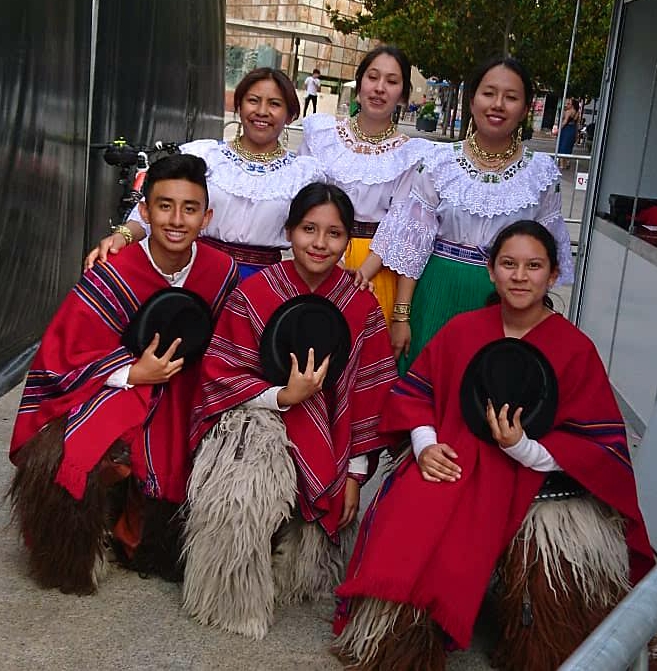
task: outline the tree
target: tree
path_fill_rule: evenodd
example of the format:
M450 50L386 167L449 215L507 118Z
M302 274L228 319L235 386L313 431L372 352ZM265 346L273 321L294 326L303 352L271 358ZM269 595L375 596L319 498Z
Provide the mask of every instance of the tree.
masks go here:
M565 80L575 9L575 0L541 0L539 4L532 2L523 15L523 30L516 35L512 53L523 62L542 87L561 93ZM579 97L597 97L602 79L606 48L613 4L612 0L582 0L580 8L568 94ZM544 39L546 35L550 36L549 40Z
M485 0L365 0L363 11L354 16L347 16L327 4L327 10L335 28L344 33L358 33L363 37L370 37L395 44L404 50L425 76L436 75L458 85L478 63L494 55L512 55L518 57L543 87L561 91L565 77L576 0L504 0L495 4ZM574 95L595 96L599 90L613 0L582 0L578 33L573 63L570 92Z

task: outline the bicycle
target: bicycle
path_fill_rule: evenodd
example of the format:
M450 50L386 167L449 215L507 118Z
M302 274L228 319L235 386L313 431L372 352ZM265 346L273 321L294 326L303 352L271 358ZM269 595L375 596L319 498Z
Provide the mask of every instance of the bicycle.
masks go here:
M131 145L122 136L109 143L91 144L89 149L104 149L103 158L108 165L119 168L119 177L116 183L122 188L117 208L118 218L118 224L113 224L111 216L109 220L111 230L112 229L125 223L129 214L142 197L142 191L144 180L150 164L166 155L180 153L179 144L175 142L168 142L156 141L152 147Z

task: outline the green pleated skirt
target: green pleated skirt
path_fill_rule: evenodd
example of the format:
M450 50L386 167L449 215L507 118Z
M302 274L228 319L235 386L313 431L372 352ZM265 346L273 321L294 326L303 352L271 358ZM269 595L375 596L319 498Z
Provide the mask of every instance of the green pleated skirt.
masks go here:
M486 300L495 288L490 281L487 266L476 265L432 255L415 289L412 301L410 322L411 332L411 342L409 355L400 357L398 365L400 375L404 375L424 346L449 319L459 313L484 307Z

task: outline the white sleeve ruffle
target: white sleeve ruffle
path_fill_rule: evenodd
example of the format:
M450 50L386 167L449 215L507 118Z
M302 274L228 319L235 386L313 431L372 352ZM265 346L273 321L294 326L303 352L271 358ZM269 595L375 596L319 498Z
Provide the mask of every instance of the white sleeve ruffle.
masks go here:
M414 279L419 279L433 251L434 240L437 232L437 221L435 207L430 203L421 199L413 191L407 200L393 204L379 225L369 248L380 257L384 265L398 273Z
M553 185L544 193L541 203L544 214L540 217L539 222L548 229L555 239L557 246L559 273L556 285L571 284L574 280L574 267L571 246L570 235L561 212L561 196L557 186Z

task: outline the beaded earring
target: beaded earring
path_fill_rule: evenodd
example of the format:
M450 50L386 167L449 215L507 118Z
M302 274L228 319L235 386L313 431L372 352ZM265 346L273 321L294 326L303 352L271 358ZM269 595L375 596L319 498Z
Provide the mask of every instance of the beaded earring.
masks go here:
M469 120L468 125L466 132L466 139L469 139L468 140L473 136L475 131L474 130L473 120L472 115Z
M522 123L518 128L516 132L516 141L518 145L520 145L522 141L523 137L523 128Z

